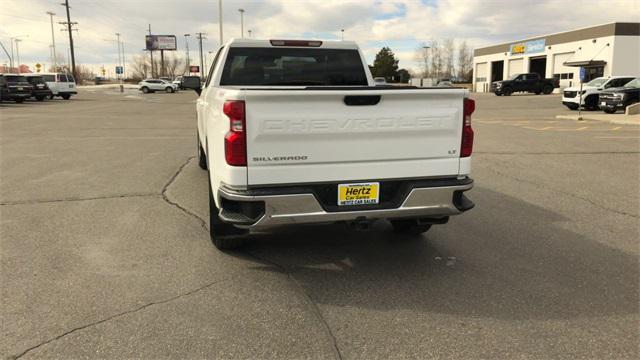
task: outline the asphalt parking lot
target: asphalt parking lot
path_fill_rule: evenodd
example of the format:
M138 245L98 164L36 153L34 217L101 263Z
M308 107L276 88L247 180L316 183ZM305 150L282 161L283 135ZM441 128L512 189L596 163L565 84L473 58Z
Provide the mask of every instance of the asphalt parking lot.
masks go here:
M244 249L224 254L216 250L208 239L206 175L195 163L194 92L143 95L131 90L123 95L112 90L86 89L70 101L59 100L0 105L0 151L1 355L6 358L188 358L317 359L436 358L467 359L639 359L639 306L640 126L558 120L555 115L568 113L557 95L500 97L478 94L474 125L476 136L473 169L475 188L468 194L477 207L416 239L394 235L389 224L378 222L370 232L356 232L340 225L305 226L254 235Z

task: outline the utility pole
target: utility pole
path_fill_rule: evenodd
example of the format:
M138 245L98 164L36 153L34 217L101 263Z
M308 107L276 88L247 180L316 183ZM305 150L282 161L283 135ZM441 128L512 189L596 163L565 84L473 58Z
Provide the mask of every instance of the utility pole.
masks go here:
M151 65L151 77L154 78L155 78L154 64L153 54L153 50L151 49L149 49L150 53ZM148 24L148 32L150 36L152 35L151 30L151 26L152 25Z
M71 62L71 69L73 77L77 80L77 77L75 63L75 56L73 40L72 31L72 25L77 25L77 22L71 22L70 17L70 13L69 9L70 9L68 0L64 0L66 1L61 5L65 6L66 10L67 20L66 24L67 26L67 30L69 34L69 42Z
M55 39L53 21L53 16L57 14L50 11L49 11L45 13L49 15L50 15L51 29L53 58L52 56L53 65L54 69L58 68L57 67L56 51L55 46ZM57 70L53 70L56 71L58 71Z
M219 46L222 46L223 44L223 24L222 5L222 0L218 0L219 10Z
M190 75L190 63L189 52L189 48L188 37L191 35L189 34L184 34L185 39L186 55L186 68L188 72L188 75Z
M243 15L245 11L245 10L241 8L237 10L240 12L241 32L241 38L244 38L243 21Z
M200 73L201 77L205 77L204 65L203 52L202 45L203 35L207 35L204 33L198 32L200 33L196 33L199 41L199 45L200 65ZM203 38L206 39L206 37Z
M15 41L16 48L17 64L18 74L22 73L21 72L20 65L19 46L19 42L23 41L19 39L15 39L14 41Z

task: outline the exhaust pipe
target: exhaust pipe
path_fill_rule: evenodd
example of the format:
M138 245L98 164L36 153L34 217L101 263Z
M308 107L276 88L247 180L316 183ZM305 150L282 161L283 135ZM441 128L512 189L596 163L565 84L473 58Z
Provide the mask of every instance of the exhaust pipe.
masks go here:
M371 221L368 220L364 217L359 217L349 224L353 227L358 231L368 231L370 228Z

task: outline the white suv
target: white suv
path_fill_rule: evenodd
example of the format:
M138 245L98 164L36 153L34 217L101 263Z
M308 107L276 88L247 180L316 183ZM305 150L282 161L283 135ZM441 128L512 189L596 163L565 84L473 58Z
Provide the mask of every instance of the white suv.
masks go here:
M565 88L563 92L562 104L573 110L577 110L581 106L588 110L597 110L599 94L606 89L621 87L635 78L634 76L613 76L609 77L599 77L590 81L582 86L582 102L580 102L580 86Z
M138 83L139 90L144 93L148 93L158 91L164 91L168 93L172 93L178 90L178 86L177 85L162 79L146 79Z
M52 93L50 96L51 100L55 96L59 96L66 100L70 99L71 95L77 94L77 92L75 80L72 74L58 73L42 73L44 80Z

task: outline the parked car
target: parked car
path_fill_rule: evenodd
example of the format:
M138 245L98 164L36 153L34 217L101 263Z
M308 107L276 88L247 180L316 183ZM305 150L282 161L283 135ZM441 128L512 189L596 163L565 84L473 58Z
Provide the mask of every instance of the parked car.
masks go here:
M141 91L144 93L149 93L157 91L164 91L168 93L172 93L178 90L178 85L165 80L159 79L146 79L138 83L140 92Z
M452 82L449 80L442 80L438 82L436 86L439 87L452 87L454 86Z
M599 108L608 113L614 113L620 110L625 110L627 106L640 102L640 78L635 78L635 79L625 84L623 87L610 89L599 94Z
M51 99L56 96L59 96L66 100L70 100L71 96L77 94L77 90L75 80L72 74L60 73L42 73L45 82L52 93L50 96Z
M208 170L208 188L211 240L218 249L226 249L240 246L251 230L278 225L347 221L359 229L367 229L374 220L388 219L397 232L415 234L425 232L434 224L445 224L451 216L470 210L475 205L463 193L473 187L473 180L469 177L473 142L471 118L475 105L467 90L454 88L376 87L365 57L354 41L336 41L232 39L219 50L203 88L198 77L184 77L182 86L198 91L199 97L196 103L198 156L199 166Z
M375 87L376 86L384 86L388 85L385 78L383 77L376 77L373 79Z
M44 76L37 74L25 74L25 77L32 87L31 97L33 97L38 101L42 101L46 98L52 95L51 91L44 80Z
M491 83L490 91L499 96L509 96L515 92L525 92L534 93L538 95L542 93L547 94L551 94L554 88L559 88L559 80L551 78L542 78L538 73L523 73L513 75L507 80L496 81Z
M17 103L22 103L31 96L32 87L24 76L19 74L0 74L0 101L7 100L11 100Z
M181 83L183 76L177 76L172 83L177 85L178 87L178 89L183 89L181 85Z
M563 92L562 104L566 106L571 110L576 110L581 106L588 110L596 110L600 107L598 102L600 93L611 88L616 88L624 86L627 83L635 78L634 76L613 76L609 77L599 77L592 80L582 86L582 97L580 102L580 86L565 88Z

